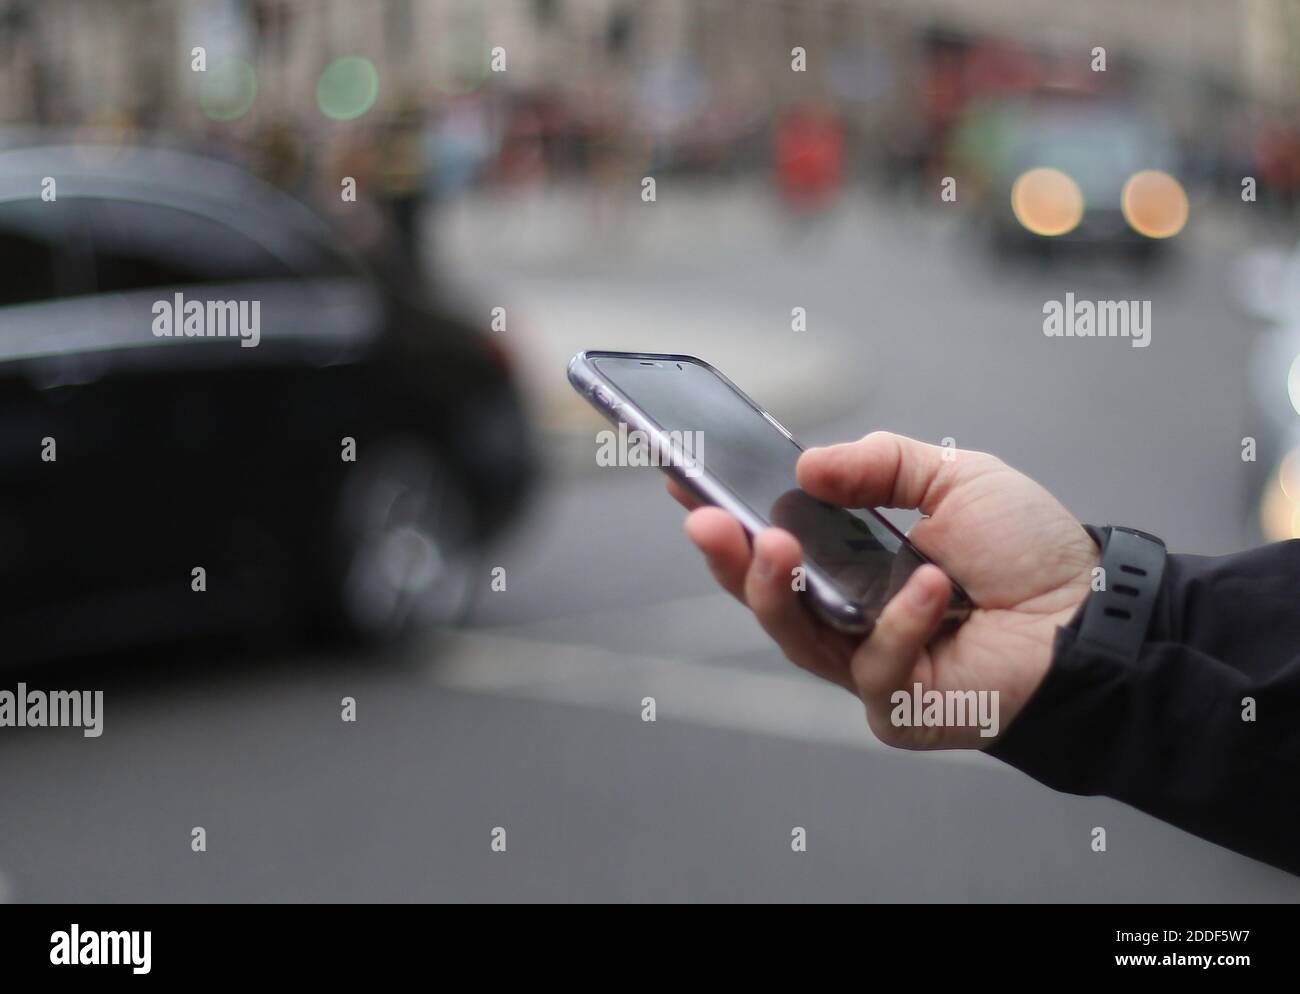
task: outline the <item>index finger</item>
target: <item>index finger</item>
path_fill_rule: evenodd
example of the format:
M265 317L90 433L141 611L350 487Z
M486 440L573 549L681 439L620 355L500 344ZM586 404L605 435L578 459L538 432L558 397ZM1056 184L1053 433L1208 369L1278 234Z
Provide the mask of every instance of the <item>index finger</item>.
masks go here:
M666 488L670 496L690 512L705 505L694 494L678 481L672 477L666 477Z

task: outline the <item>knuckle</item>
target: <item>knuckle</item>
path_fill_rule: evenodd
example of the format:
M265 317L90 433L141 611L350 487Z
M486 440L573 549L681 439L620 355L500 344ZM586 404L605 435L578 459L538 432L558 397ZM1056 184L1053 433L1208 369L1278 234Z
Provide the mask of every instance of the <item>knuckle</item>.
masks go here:
M1006 464L1002 459L990 453L981 451L972 451L965 453L967 470L975 469L984 472L1005 468Z

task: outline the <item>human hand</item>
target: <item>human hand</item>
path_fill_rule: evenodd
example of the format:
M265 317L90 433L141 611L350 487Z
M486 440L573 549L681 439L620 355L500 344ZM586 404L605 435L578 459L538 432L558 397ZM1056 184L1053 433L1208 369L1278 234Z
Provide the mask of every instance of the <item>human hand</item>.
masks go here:
M1100 563L1098 549L1079 522L1044 488L990 454L948 449L880 431L855 442L807 450L798 463L798 484L812 496L846 507L916 508L924 515L908 534L920 551L956 575L977 606L958 630L937 634L952 588L947 576L933 564L920 567L886 606L866 640L837 633L814 617L799 600L790 577L803 558L799 544L790 533L770 527L756 536L752 549L738 520L718 507L701 507L679 484L670 480L669 491L692 511L685 528L722 586L752 609L763 628L794 663L857 694L864 704L869 727L883 742L907 749L984 748L997 739L980 736L978 727L896 727L890 720L893 693L920 684L924 691L998 691L1000 729L1005 729L1037 689L1050 664L1056 627L1067 624L1090 591L1091 571Z

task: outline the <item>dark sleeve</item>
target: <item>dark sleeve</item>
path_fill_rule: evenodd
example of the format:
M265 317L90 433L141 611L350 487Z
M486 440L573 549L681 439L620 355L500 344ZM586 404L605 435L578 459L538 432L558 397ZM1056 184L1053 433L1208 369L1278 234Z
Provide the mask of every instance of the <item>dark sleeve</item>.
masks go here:
M1204 838L1300 875L1300 540L1224 557L1169 555L1146 644L1135 662L1120 662L1075 640L1078 617L1069 628L1058 629L1053 660L1042 686L989 752L1048 786L1068 793L1110 796ZM1244 720L1249 698L1254 701L1254 721Z

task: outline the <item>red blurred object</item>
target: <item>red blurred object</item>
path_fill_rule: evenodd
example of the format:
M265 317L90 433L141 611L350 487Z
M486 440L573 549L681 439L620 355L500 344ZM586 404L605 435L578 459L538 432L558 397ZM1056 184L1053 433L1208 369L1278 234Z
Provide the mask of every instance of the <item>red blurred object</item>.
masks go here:
M844 161L844 133L842 125L832 113L819 107L805 107L791 110L777 126L775 137L775 163L777 183L784 197L793 205L804 208L824 207L839 190L843 179Z
M1278 124L1262 129L1257 141L1255 155L1259 176L1264 186L1280 196L1294 198L1300 190L1300 129L1288 124Z
M1044 78L1044 69L1039 59L1013 44L996 40L984 40L974 45L966 61L966 99L986 95L1003 95L1029 92L1041 84Z

